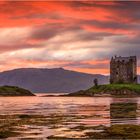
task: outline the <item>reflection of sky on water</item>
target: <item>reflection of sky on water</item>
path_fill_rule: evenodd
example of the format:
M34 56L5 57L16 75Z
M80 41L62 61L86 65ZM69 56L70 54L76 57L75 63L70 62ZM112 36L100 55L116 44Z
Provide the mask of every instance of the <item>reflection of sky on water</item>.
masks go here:
M85 132L96 131L103 131L101 130L97 130L87 129L83 131L78 131L72 130L70 129L77 126L103 126L101 125L109 126L113 124L140 124L140 98L122 98L100 97L0 97L0 114L23 114L27 113L30 114L41 114L46 116L46 118L54 120L55 119L60 117L64 117L64 121L58 121L58 124L54 124L58 127L51 129L49 125L43 126L23 126L21 127L28 129L24 132L25 134L24 135L17 138L38 138L36 139L47 137L51 135L60 136L83 138ZM119 106L121 102L124 106ZM128 111L124 112L122 111L127 110L128 107ZM130 119L127 115L131 115ZM37 134L32 134L34 133L39 133ZM25 135L26 134L28 134L29 132L29 135ZM16 140L16 139L15 137L14 140ZM53 123L52 126L53 127Z
M133 118L129 119L129 118L118 119L114 119L112 118L110 122L110 104L115 103L121 103L119 102L126 103L137 103L139 104L136 106L140 106L140 98L120 98L100 97L96 97L92 98L88 97L0 97L0 110L1 114L18 114L22 113L37 114L41 114L49 116L49 115L54 114L58 114L80 116L89 116L89 117L81 119L79 119L79 123L81 123L91 125L102 125L100 124L106 125L110 125L110 123L125 123L129 121L131 123L139 123L139 109L140 107L137 108L137 118Z

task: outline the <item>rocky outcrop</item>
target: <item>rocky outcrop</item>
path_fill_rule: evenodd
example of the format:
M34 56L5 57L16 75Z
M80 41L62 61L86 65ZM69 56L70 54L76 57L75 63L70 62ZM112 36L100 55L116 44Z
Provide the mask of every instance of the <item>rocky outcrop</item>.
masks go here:
M28 90L21 88L13 86L1 86L0 89L0 96L35 96L33 93Z
M136 96L140 95L140 92L138 92L126 89L122 89L120 90L116 90L104 91L97 93L93 93L94 96L105 95L111 95L114 96L112 95L117 96Z

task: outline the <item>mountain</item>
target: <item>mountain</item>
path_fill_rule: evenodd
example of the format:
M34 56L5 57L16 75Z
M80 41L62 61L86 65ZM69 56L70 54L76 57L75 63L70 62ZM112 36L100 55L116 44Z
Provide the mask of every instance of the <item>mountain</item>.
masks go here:
M20 68L22 69L18 69L2 72L0 74L0 86L6 85L15 86L21 87L29 90L33 92L38 92L42 93L49 92L55 92L53 93L60 92L74 92L82 89L86 89L93 85L93 82L94 78L97 78L99 82L99 84L103 84L108 83L109 76L106 76L98 74L88 74L74 71L66 70L62 68L47 69L31 68Z

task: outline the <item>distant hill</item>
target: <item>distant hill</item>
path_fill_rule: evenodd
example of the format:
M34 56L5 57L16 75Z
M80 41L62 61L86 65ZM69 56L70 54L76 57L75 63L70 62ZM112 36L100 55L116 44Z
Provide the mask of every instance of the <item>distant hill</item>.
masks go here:
M89 74L72 71L63 69L63 68L46 69L32 68L20 68L22 69L18 69L2 72L0 74L0 86L6 85L15 86L21 87L29 90L33 92L38 92L42 93L49 92L55 92L53 93L60 92L74 92L82 89L86 89L92 86L94 78L97 78L99 82L99 84L105 84L109 82L109 77L107 76L102 75L98 74Z

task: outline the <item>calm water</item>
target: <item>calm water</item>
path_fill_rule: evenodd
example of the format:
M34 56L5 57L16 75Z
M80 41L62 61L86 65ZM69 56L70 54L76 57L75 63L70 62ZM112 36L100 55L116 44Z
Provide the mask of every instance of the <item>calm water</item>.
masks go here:
M40 132L40 134L38 135L27 135L22 137L25 138L32 138L32 137L40 139L46 138L48 136L52 135L76 137L80 136L79 132L67 132L64 130L68 129L73 126L80 125L97 126L101 125L110 126L110 125L118 123L119 124L123 123L134 124L140 124L140 98L122 98L100 97L0 97L0 114L40 114L44 115L53 119L54 118L50 116L58 115L65 116L66 120L64 121L66 122L55 124L59 126L51 129L47 126L26 126L24 127L28 127L28 133L33 132ZM123 107L121 107L122 111L118 110L118 108L114 110L115 105L121 105L118 103L123 103ZM127 109L128 105L133 105L133 107L130 107L127 113L125 112L123 115L123 110ZM116 116L115 111L119 111L120 112L120 116ZM76 118L76 122L72 120Z

